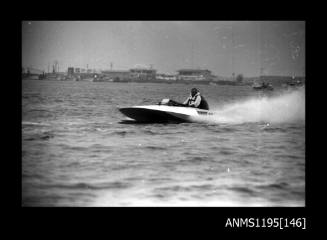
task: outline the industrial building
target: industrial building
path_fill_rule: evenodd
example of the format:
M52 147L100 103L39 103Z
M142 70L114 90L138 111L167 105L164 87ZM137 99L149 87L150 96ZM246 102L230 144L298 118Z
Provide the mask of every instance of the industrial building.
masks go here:
M67 70L68 75L73 75L74 73L74 68L72 67L68 67L68 72Z
M156 78L156 71L155 69L139 68L134 68L129 70L132 75L133 80L134 79L145 80L155 80Z
M174 81L176 81L176 75L162 74L156 74L156 79L159 80Z
M177 80L191 81L212 80L213 76L214 77L210 71L206 69L205 70L199 69L180 69L182 70L178 70Z
M130 71L120 70L114 70L116 71L111 70L107 70L105 71L101 71L101 74L95 74L95 81L124 81L128 80L132 78L132 75Z

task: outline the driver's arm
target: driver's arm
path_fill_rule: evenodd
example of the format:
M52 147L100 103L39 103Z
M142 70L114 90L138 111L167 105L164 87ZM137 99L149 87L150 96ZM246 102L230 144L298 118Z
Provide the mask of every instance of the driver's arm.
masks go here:
M183 103L185 105L187 105L189 100L189 96Z

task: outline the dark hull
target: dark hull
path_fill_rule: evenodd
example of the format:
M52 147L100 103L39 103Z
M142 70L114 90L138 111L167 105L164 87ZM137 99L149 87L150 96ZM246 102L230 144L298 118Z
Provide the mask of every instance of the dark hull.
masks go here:
M138 108L121 108L118 110L128 117L138 122L153 123L174 123L189 122L186 120L187 116L183 114L178 114L174 113L174 115L164 111L155 110Z

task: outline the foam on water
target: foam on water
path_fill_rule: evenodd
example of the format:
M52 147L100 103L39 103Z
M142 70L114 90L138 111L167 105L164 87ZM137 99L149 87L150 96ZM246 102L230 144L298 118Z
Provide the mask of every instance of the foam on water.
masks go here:
M241 124L243 123L258 122L281 123L287 123L303 121L305 120L305 92L303 88L293 91L280 93L279 95L272 97L262 96L264 97L258 97L236 102L221 106L217 106L212 108L214 115L209 117L201 117L201 119L207 122L216 123Z

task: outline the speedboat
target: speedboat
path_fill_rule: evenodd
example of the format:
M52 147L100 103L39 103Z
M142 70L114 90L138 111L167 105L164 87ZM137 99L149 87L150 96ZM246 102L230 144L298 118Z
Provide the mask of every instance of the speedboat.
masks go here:
M174 101L169 99L164 99L155 105L134 106L130 107L119 108L119 111L129 118L130 118L137 122L156 123L170 123L195 122L200 121L205 116L213 115L213 113L208 110L200 109L192 107L187 107L183 104Z

